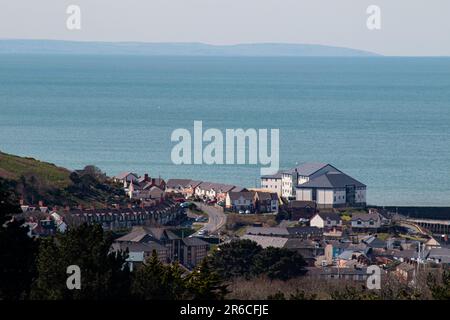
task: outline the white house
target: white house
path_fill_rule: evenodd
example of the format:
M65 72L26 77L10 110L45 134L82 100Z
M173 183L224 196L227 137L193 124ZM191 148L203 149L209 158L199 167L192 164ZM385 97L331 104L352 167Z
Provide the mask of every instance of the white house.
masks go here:
M184 192L186 187L191 181L190 179L169 179L166 184L166 190L164 190L168 193L182 193Z
M243 210L248 210L253 211L255 207L255 203L256 199L255 192L251 191L243 191L241 192L228 192L225 199L225 207L234 211Z
M137 182L139 178L137 174L130 172L123 172L113 178L113 181L116 182L122 183L131 182Z
M296 200L303 201L315 201L318 208L347 207L364 207L366 204L366 185L339 171L331 171L308 180L309 181L297 186L296 191Z
M282 174L283 173L279 172L273 175L267 175L261 176L260 181L261 185L261 189L263 189L268 192L275 193L277 193L280 197L282 194Z
M373 213L356 213L352 214L351 223L351 227L355 229L376 229L381 227L381 218L379 214L375 212Z
M312 217L310 221L310 226L311 226L323 229L324 228L333 228L342 227L342 221L339 214L335 213L318 213Z

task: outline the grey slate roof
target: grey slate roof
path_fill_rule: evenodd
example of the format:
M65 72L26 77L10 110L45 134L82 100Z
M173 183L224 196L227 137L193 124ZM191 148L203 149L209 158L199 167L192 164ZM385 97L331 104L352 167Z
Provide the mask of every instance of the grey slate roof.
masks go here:
M289 238L284 247L289 249L293 249L318 248L319 246L320 245L316 242L311 240L307 240L296 238Z
M351 221L359 221L357 220L366 221L371 221L369 220L378 221L380 218L378 214L379 213L371 213L373 214L366 213L362 213L356 212L358 213L353 213L352 216Z
M229 196L232 201L240 199L241 195L245 200L249 200L251 201L254 199L255 193L256 192L250 191L236 192L232 191L228 193Z
M322 212L317 214L324 220L327 220L339 222L341 219L340 215L336 213L330 212Z
M166 247L156 242L143 243L137 242L133 242L129 243L125 242L116 242L112 244L112 248L117 251L118 250L126 251L124 250L128 249L129 252L153 252L154 250L159 251L169 250Z
M288 229L287 228L277 227L248 227L246 231L247 234L260 235L276 235L278 236L289 235Z
M143 226L134 226L131 232L115 240L118 242L147 242L151 240L176 239L179 238L170 231L164 228L149 227Z
M183 238L182 240L186 246L202 246L209 245L209 243L199 238L195 237L186 237L188 238Z
M253 241L259 244L261 247L266 248L268 247L283 248L288 240L287 238L277 237L266 236L262 236L246 234L246 235L242 236L241 239L245 239Z
M191 179L169 179L167 182L166 187L169 188L174 188L180 186L184 187L188 185L191 181Z
M121 180L125 179L126 176L130 175L130 174L135 176L137 181L138 177L138 175L134 173L130 172L123 172L114 177L117 179Z
M344 188L348 185L353 185L356 187L366 187L366 185L347 175L341 172L337 172L333 171L319 176L305 183L298 186L297 188Z
M283 171L283 173L295 173L295 169L299 175L306 176L310 176L321 169L325 167L330 164L324 163L316 163L312 162L310 163L305 163L297 167L287 170ZM336 171L340 171L339 170L335 168Z
M293 235L306 235L317 234L322 233L321 229L316 227L304 226L302 227L291 227L287 228L288 234Z
M282 177L282 173L283 172L279 171L275 174L271 175L265 175L261 176L261 179L281 179Z

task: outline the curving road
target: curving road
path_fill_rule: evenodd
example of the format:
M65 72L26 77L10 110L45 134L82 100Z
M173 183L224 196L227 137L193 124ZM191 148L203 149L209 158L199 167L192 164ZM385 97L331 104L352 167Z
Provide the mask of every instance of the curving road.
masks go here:
M225 225L227 216L223 213L222 209L215 206L211 206L196 202L197 207L203 211L208 215L209 219L207 223L199 230L205 230L210 234L216 233L219 229ZM198 232L198 230L195 234L196 236Z

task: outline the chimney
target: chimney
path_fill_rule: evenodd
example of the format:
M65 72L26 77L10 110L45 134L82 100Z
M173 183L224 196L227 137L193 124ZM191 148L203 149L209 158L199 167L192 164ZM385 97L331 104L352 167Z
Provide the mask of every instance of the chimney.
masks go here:
M155 184L155 178L152 178L151 181L154 186Z
M24 205L24 199L23 198L19 200L19 202L21 206Z
M144 176L144 180L145 182L149 181L149 177L147 173L145 173Z
M143 209L145 207L145 203L142 201L141 200L140 207Z
M41 199L38 203L39 208L40 207L44 207L44 204L42 200Z
M71 211L70 210L70 206L66 205L64 210L67 212Z
M80 210L83 210L83 208L81 204L80 204L76 207Z
M132 204L130 202L127 207L130 209L132 208Z

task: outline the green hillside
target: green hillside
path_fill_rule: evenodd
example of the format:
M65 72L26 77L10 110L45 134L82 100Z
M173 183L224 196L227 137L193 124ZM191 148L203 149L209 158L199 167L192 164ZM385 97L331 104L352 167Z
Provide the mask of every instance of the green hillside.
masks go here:
M22 176L26 176L33 175L46 185L50 185L56 188L63 188L67 187L72 183L69 177L71 172L64 168L58 167L53 164L41 161L31 158L25 158L0 152L0 177L12 180L18 180Z
M102 207L113 204L124 204L127 200L121 186L114 183L103 173L97 168L93 166L88 166L83 169L72 172L67 169L45 162L30 158L21 157L0 152L0 182L4 182L18 197L23 199L28 204L36 204L41 201L50 206L73 206L82 205L86 207Z

